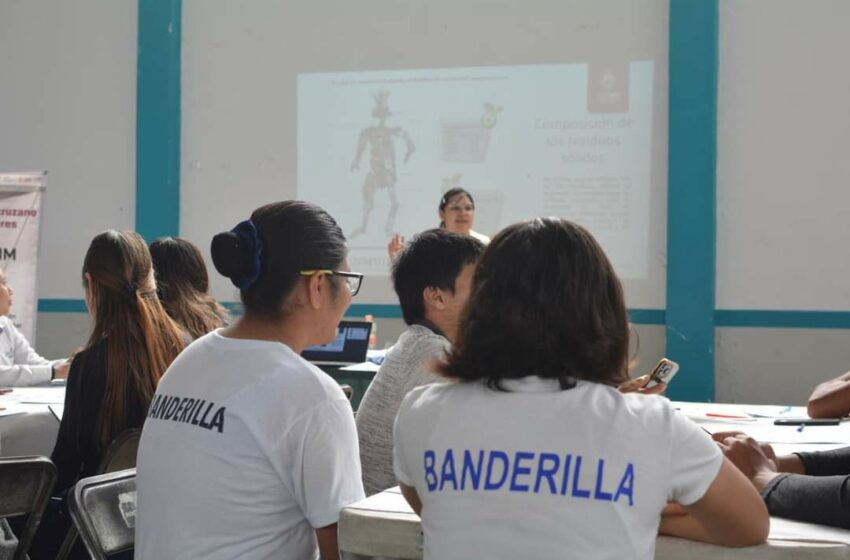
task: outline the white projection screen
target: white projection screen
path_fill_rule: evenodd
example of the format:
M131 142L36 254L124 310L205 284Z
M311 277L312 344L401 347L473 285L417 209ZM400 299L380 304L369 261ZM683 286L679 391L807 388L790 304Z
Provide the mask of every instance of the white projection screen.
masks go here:
M319 203L337 219L349 239L351 268L368 274L357 303L397 303L390 283L386 245L393 232L409 236L438 224L437 205L444 190L459 185L474 194L476 205L475 230L491 236L507 224L539 216L562 216L587 226L604 246L625 285L631 308L663 308L665 287L667 116L667 1L434 1L428 2L247 0L243 2L184 0L181 233L207 250L211 236L247 217L252 208L268 201L297 198ZM213 273L214 295L226 301L236 299L233 287Z

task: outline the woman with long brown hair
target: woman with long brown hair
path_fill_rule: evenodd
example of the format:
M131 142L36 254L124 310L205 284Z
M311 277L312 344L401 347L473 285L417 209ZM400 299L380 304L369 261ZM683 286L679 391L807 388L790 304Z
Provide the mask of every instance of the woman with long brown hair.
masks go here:
M64 410L55 447L51 457L59 472L54 495L61 495L80 478L95 474L104 452L112 440L124 430L141 427L160 378L183 347L181 330L163 309L157 296L150 254L144 240L136 232L108 230L98 235L92 241L85 257L82 273L87 307L94 320L93 329L85 348L75 355L68 376ZM46 514L30 556L34 558L52 558L56 550L49 550L67 529L67 519L52 519Z
M196 339L230 322L229 313L208 293L209 287L208 273L201 252L194 244L183 238L166 237L155 240L149 247L156 277L157 291L162 305L170 317L181 326L192 339Z

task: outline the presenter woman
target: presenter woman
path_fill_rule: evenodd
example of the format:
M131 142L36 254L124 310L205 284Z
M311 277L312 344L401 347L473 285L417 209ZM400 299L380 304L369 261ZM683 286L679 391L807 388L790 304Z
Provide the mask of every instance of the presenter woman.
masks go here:
M211 249L214 266L238 287L245 312L235 323L198 339L186 349L167 372L150 407L138 453L136 559L203 559L338 558L336 525L341 508L363 497L357 437L351 406L340 388L331 378L299 356L306 347L335 340L338 324L360 286L362 275L349 271L344 235L334 219L323 210L306 202L290 201L264 205L230 231L214 236Z
M475 211L475 205L472 195L463 188L456 187L449 190L441 197L438 207L438 213L440 221L439 227L444 228L451 232L471 236L486 244L490 242L490 238L473 230ZM404 237L396 233L391 239L388 245L388 254L393 261L404 247Z
M24 386L49 382L55 378L62 379L66 378L70 363L67 359L55 360L49 360L42 357L34 350L26 339L14 325L11 319L7 316L11 309L13 290L7 283L5 273L0 270L0 387L9 386Z
M401 405L394 430L394 469L405 497L422 518L425 558L456 559L469 557L469 551L482 558L539 558L652 559L659 523L661 532L731 546L746 546L764 541L770 522L763 502L748 481L721 453L709 436L661 397L619 392L615 387L626 380L628 321L621 285L601 248L587 231L566 220L548 218L513 225L500 232L485 251L473 277L472 294L455 343L441 371L459 382L424 386L410 392ZM679 501L689 514L661 518L668 500Z

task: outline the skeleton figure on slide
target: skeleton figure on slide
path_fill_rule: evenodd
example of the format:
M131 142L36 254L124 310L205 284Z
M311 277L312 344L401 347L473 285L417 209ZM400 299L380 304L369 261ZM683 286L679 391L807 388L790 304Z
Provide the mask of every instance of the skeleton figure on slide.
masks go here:
M376 104L372 111L372 117L378 120L377 125L366 128L360 134L354 160L351 166L351 171L359 170L359 163L364 152L369 146L369 161L370 167L363 184L363 214L361 226L351 232L350 239L366 232L369 217L374 207L374 198L376 190L386 189L390 200L390 209L385 226L386 235L392 235L398 204L395 186L397 181L395 151L394 144L396 139L402 140L406 146L405 162L406 164L416 148L407 132L399 127L386 127L386 120L391 114L388 104L389 91L382 90L372 94Z

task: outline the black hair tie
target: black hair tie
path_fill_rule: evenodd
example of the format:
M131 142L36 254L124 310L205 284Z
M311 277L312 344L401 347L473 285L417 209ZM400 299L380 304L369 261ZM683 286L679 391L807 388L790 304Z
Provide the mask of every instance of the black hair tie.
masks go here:
M217 270L231 279L232 283L241 290L249 289L259 278L263 251L263 243L255 224L250 220L245 220L228 232L217 234L212 240L212 252L213 260Z

